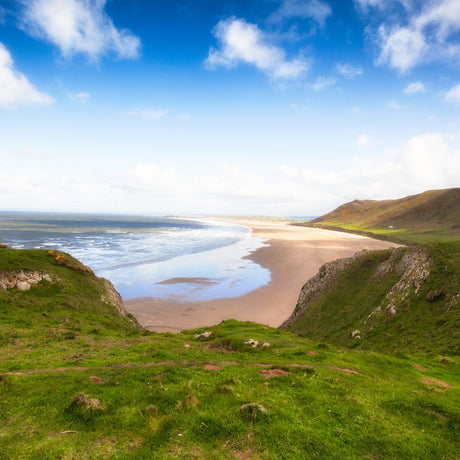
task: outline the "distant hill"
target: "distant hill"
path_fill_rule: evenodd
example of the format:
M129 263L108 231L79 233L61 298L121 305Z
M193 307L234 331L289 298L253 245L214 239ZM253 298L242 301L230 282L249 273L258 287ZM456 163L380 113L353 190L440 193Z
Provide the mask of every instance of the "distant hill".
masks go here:
M307 224L311 226L340 229L354 232L363 233L403 242L410 241L420 243L437 241L441 240L448 241L460 239L460 187L441 190L433 190L399 199L378 201L372 200L356 200L342 205L333 211L313 220Z
M330 262L321 267L317 275L308 281L301 291L296 308L290 318L284 323L283 328L308 338L338 345L368 350L409 352L450 353L456 354L460 352L460 242L453 242L388 249L383 251L361 252L350 258Z

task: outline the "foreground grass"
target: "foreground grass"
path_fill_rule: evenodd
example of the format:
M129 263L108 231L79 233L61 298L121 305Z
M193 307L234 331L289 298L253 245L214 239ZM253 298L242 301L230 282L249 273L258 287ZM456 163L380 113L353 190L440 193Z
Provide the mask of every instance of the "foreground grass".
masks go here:
M345 350L257 324L228 321L212 328L173 334L140 332L105 299L103 282L69 256L64 256L65 263L44 251L17 251L2 248L0 252L0 271L41 270L52 275L54 282L42 281L28 291L0 289L0 459L153 459L180 458L307 459L456 459L459 451L460 379L458 356L429 353L388 355L369 351ZM251 339L258 341L257 348L245 343Z
M117 341L117 345L108 337L100 339L99 352L92 337L80 336L74 343L76 352L81 354L79 362L67 361L68 349L50 346L41 349L49 357L36 363L17 357L14 371L5 348L0 349L0 450L3 458L61 458L68 459L91 458L358 458L456 458L459 446L459 368L456 359L437 356L409 356L399 357L337 349L260 325L228 321L208 330L213 334L208 338L194 336L205 330L187 331L180 334L148 334ZM75 407L72 402L80 392L100 402L100 407L87 409ZM243 343L251 338L260 342L256 348ZM16 346L27 356L27 342Z

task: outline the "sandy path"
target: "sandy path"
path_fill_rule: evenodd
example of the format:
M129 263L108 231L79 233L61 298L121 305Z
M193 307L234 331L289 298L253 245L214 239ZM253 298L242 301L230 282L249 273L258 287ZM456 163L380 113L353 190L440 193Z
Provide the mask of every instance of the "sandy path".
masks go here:
M135 316L142 325L150 330L176 332L182 330L214 325L226 319L236 319L242 321L252 321L277 328L293 311L301 288L309 278L315 275L321 265L335 259L350 256L363 249L382 249L394 246L394 244L350 234L281 224L250 221L237 221L252 228L254 236L267 238L269 245L255 251L249 258L272 272L270 283L239 297L202 301L180 301L155 298L138 298L125 301L125 308Z

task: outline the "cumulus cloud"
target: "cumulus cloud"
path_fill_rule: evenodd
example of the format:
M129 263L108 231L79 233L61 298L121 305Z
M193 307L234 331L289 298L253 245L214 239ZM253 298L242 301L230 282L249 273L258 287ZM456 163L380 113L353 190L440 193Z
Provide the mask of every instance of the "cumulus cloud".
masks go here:
M325 77L319 76L314 83L310 85L313 90L317 91L321 91L326 89L336 84L336 79L332 77Z
M7 109L15 109L21 106L35 106L48 105L54 102L53 98L49 95L40 91L21 73L15 70L13 60L10 53L4 45L0 42L0 108Z
M460 84L458 84L452 88L445 94L444 101L447 103L455 105L460 105Z
M320 27L324 26L326 20L332 13L330 6L326 3L320 0L281 0L281 3L279 7L269 18L269 22L279 23L287 19L295 18L310 19L314 20Z
M388 2L368 0L358 0L354 2L367 11L374 7L377 11L385 13L387 9L399 6L399 14L383 14L381 18L381 23L376 32L371 28L367 29L368 34L377 44L380 50L376 63L381 65L385 64L403 73L407 72L417 65L439 60L460 61L460 45L458 41L458 33L460 29L460 2L456 0L440 0L428 2L415 2L408 0L393 0Z
M242 63L252 65L276 80L282 80L297 79L306 73L308 69L308 61L301 56L291 60L287 60L285 51L281 48L271 44L269 38L257 25L249 23L244 20L232 17L221 21L216 26L213 32L219 43L219 49L211 48L205 63L208 68L213 69L224 67L230 68Z
M363 73L362 68L351 65L353 64L347 63L336 63L336 68L339 74L343 75L350 78L353 78L362 74Z
M169 111L167 110L157 110L153 109L145 110L147 109L142 109L140 110L135 110L127 111L126 114L128 115L140 117L148 121L156 121L165 116Z
M223 210L229 214L304 215L319 215L345 202L356 198L381 199L396 198L423 191L457 186L460 175L460 138L439 133L431 133L413 137L403 144L378 156L366 156L353 158L345 165L319 170L309 168L289 167L283 164L268 171L263 171L237 165L224 165L214 171L190 175L178 167L162 167L156 164L139 164L125 171L111 172L105 168L96 175L90 171L71 171L54 174L45 166L42 173L31 167L19 175L8 174L8 170L0 170L0 200L15 209L33 209L66 210L150 213L154 212L171 213L195 213L222 214Z
M58 47L65 57L69 58L77 54L85 55L92 60L97 60L108 53L112 53L119 58L138 58L141 44L140 39L127 29L117 29L108 15L104 12L105 0L22 0L22 28L33 36L47 41Z
M409 84L404 90L405 93L409 95L414 94L419 92L423 92L425 91L425 87L423 83L419 81L417 81Z

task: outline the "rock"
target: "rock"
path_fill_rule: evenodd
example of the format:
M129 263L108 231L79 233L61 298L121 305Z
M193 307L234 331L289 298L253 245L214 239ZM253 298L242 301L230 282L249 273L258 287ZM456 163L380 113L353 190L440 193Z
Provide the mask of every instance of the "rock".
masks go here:
M16 288L21 291L27 291L33 286L37 285L43 280L52 283L53 281L52 277L48 274L37 271L22 271L18 272L0 272L0 289L9 289Z
M212 331L206 331L200 334L195 334L194 337L195 339L202 338L208 338L212 336Z
M133 315L129 314L125 308L123 301L120 295L111 282L107 279L101 278L104 284L105 289L105 293L101 297L101 301L109 304L116 308L116 310L140 331L143 331L144 329Z
M359 338L359 334L362 332L359 330L354 330L351 335L352 337L352 339L354 339L358 336Z
M271 344L267 342L264 342L262 345L262 347L270 347Z
M256 340L252 339L248 339L248 340L244 342L244 344L252 346L254 348L256 348L258 346L259 342Z
M107 407L99 401L99 400L95 398L91 398L82 391L74 396L69 407L70 408L77 408L83 411L88 412L93 412L103 410Z
M426 295L426 300L430 301L431 302L435 301L441 298L444 294L444 290L442 288L435 291L428 292Z
M30 282L24 281L18 281L16 284L16 288L20 291L26 291L30 290L31 286L32 285L28 283Z
M254 403L247 403L249 404L245 404L240 407L240 413L246 418L248 418L254 420L266 414L267 412L266 408L264 406Z

